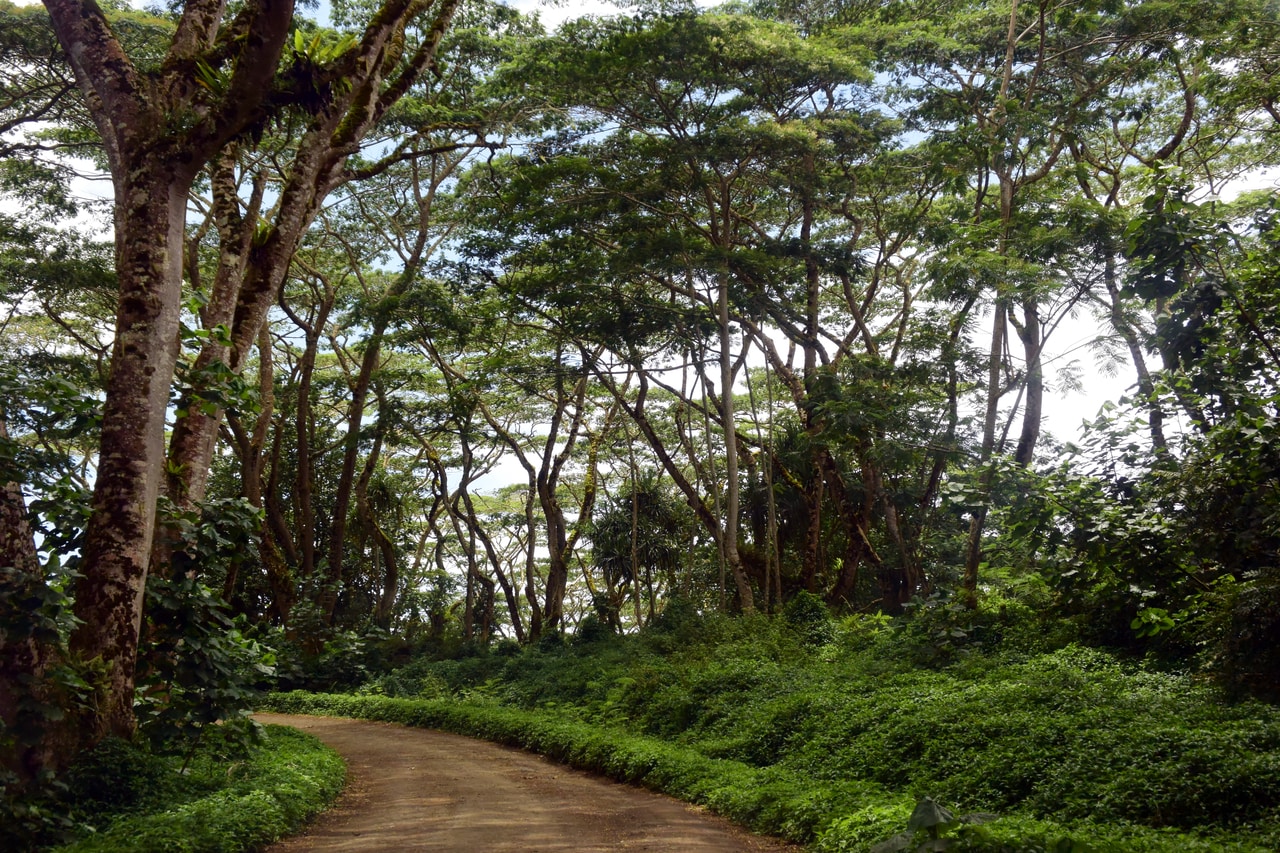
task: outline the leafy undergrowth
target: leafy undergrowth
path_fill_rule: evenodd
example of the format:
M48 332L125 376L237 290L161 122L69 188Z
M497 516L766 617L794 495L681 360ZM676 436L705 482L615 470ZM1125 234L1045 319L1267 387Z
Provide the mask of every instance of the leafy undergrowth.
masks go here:
M1267 705L1224 706L1177 677L1125 672L1105 654L1073 648L1016 661L975 660L942 671L886 666L871 645L840 635L821 647L758 620L721 633L718 641L671 647L669 637L615 638L564 647L550 642L520 655L416 665L370 686L369 690L416 692L438 698L292 693L269 696L268 707L283 712L343 715L447 730L538 751L558 760L700 803L751 828L810 845L817 851L867 851L898 838L902 845L885 849L1078 853L1082 851L1274 851L1280 847L1275 807L1280 790L1280 717ZM999 812L995 819L943 827L939 838L950 845L920 848L904 831L925 795L968 809Z
M75 842L55 849L61 853L119 853L144 850L150 853L227 853L256 850L298 828L334 801L344 784L345 766L338 755L311 736L284 727L268 726L261 740L243 756L229 756L213 743L196 751L185 764L182 756L155 756L128 742L108 740L79 764L70 777L68 795L83 837Z

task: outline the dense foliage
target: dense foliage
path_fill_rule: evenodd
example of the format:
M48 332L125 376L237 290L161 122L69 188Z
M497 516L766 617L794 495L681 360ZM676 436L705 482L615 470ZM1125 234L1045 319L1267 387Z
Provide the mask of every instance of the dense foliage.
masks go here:
M1268 172L1278 163L1277 6L1266 0L904 0L900 2L638 2L625 14L567 20L556 29L490 0L333 2L325 23L268 0L189 0L148 9L76 0L19 8L0 0L0 773L8 811L57 790L64 770L108 735L183 754L217 727L231 736L264 687L486 697L542 715L556 701L581 717L745 768L893 792L898 849L994 832L972 814L1210 833L1274 833L1272 701L1280 694L1280 319L1280 218ZM1086 358L1132 381L1079 435L1043 416L1049 395L1087 381ZM86 179L111 177L113 199L85 198Z
M289 728L269 726L251 747L233 740L211 736L186 755L159 755L144 747L115 739L107 739L69 768L55 800L28 800L20 812L6 814L6 843L14 850L30 846L83 853L134 850L227 853L258 849L298 828L333 802L342 787L346 767L337 755L314 738Z
M939 638L916 621L896 628L872 617L821 622L827 636L815 635L819 622L702 617L670 614L636 637L607 637L530 648L512 657L492 654L432 663L416 662L365 684L352 695L277 694L269 703L278 710L360 716L449 729L533 748L565 761L708 804L744 823L828 850L864 851L904 830L915 805L927 797L957 814L987 814L996 819L953 831L961 850L1268 850L1280 842L1280 716L1273 707L1252 702L1224 708L1213 692L1183 675L1157 674L1123 666L1107 654L1073 645L1047 652L1028 615L985 613L949 664L925 667L911 661L936 656ZM1071 838L1078 847L1054 847Z

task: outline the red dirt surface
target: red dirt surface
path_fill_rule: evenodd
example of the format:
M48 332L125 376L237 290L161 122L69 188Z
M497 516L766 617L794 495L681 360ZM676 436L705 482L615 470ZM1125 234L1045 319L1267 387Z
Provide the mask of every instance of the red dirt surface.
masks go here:
M740 853L744 851L800 851L798 847L750 834L691 805L633 786L624 785L551 762L541 756L452 734L369 721L261 713L260 722L287 725L311 733L339 752L348 763L348 785L333 809L320 816L304 833L267 848L269 853L302 853L306 851L457 851L461 853L550 853L554 851L652 851L700 853Z

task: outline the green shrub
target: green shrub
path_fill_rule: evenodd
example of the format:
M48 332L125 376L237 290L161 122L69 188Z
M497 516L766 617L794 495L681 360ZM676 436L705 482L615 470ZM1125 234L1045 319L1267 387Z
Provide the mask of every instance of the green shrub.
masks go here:
M414 677L436 676L448 686L447 697L464 701L432 703L431 724L448 728L440 719L462 720L459 730L547 751L558 757L697 800L792 837L828 838L827 827L880 802L860 794L848 807L828 798L840 786L870 784L899 804L930 796L961 812L994 812L1002 820L967 831L964 843L1009 846L1007 826L1046 821L1026 850L1078 837L1119 838L1116 849L1144 849L1128 835L1146 833L1243 848L1280 849L1280 712L1260 703L1225 704L1210 687L1182 675L1143 671L1099 650L1070 646L1037 653L1032 638L1008 639L1019 632L1031 633L1037 617L994 594L972 615L974 642L922 670L910 660L930 626L896 626L876 617L843 618L827 643L815 647L783 619L724 619L678 608L662 629L551 650L527 649L517 655L415 665ZM527 712L577 728L553 738L532 732L520 716L503 718L503 730L485 734L499 714ZM740 783L717 787L714 768L742 767L751 790L734 793ZM902 823L877 836L855 821L848 832L870 844L902 831ZM781 813L803 814L828 802L826 822L804 817L792 826ZM648 744L634 752L611 752L621 732ZM681 756L644 763L657 754L650 738L660 738ZM668 642L689 624L707 630L706 638L682 637L679 646ZM756 774L776 772L805 782L798 788ZM1087 828L1073 835L1064 826Z
M707 807L749 827L836 853L863 852L905 830L916 800L873 780L817 778L803 768L777 765L763 769L738 761L708 756L694 748L569 719L557 713L446 701L416 701L382 697L288 693L267 697L270 709L288 713L327 713L437 728L538 751L554 759L624 781L636 782ZM1258 853L1275 849L1279 836L1274 818L1229 834L1214 830L1202 835L1145 827L1121 821L1106 825L1090 822L1061 823L1015 814L951 832L952 850L980 853L1167 853L1223 851Z
M145 643L137 663L137 697L134 707L140 730L157 751L187 751L216 723L243 718L275 672L275 651L244 635L245 619L231 617L226 601L196 577L195 565L203 578L238 562L258 530L258 512L246 500L211 500L195 510L181 510L168 501L162 501L158 518L181 543L173 555L174 564L168 574L152 573L146 578ZM249 736L245 725L234 731Z
M829 824L817 840L814 848L821 853L852 853L869 850L872 845L890 836L896 831L905 826L914 808L908 797L900 798L869 804L853 810Z
M83 810L103 811L109 813L130 811L158 794L171 771L165 761L151 753L144 744L137 744L118 738L107 738L79 758L68 770L65 777L67 799Z
M285 727L269 726L262 741L244 760L228 762L213 748L195 753L184 771L175 759L158 759L120 741L96 751L92 760L84 765L71 789L84 797L77 804L85 823L99 827L97 832L57 850L63 853L125 853L142 850L152 853L228 853L258 849L293 831L329 805L341 790L346 770L340 758L314 738ZM113 783L133 790L145 783L155 785L145 796L125 795L136 807L125 811L119 797L102 796ZM141 770L144 776L135 779L132 774Z
M784 606L782 614L785 622L807 645L821 645L830 641L834 634L834 627L826 604L817 596L802 589Z

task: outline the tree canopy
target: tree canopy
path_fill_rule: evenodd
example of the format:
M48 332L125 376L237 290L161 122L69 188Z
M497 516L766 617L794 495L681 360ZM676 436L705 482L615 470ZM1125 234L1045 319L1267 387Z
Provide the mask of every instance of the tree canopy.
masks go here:
M897 616L938 607L971 612L988 596L1026 593L1079 639L1195 667L1249 690L1274 691L1280 621L1276 316L1277 216L1266 170L1278 164L1274 8L1265 2L977 0L877 3L638 4L627 14L571 20L556 30L486 0L339 2L321 23L283 3L194 0L144 12L82 0L47 0L43 10L0 5L0 300L0 667L5 779L25 784L111 733L193 731L241 708L270 656L278 684L324 686L379 655L540 643L584 631L634 632L673 607L744 614L813 606ZM1044 420L1044 401L1061 383L1049 363L1066 326L1087 326L1099 368L1131 376L1131 387L1080 435ZM92 170L111 177L111 234L92 231L73 181Z

